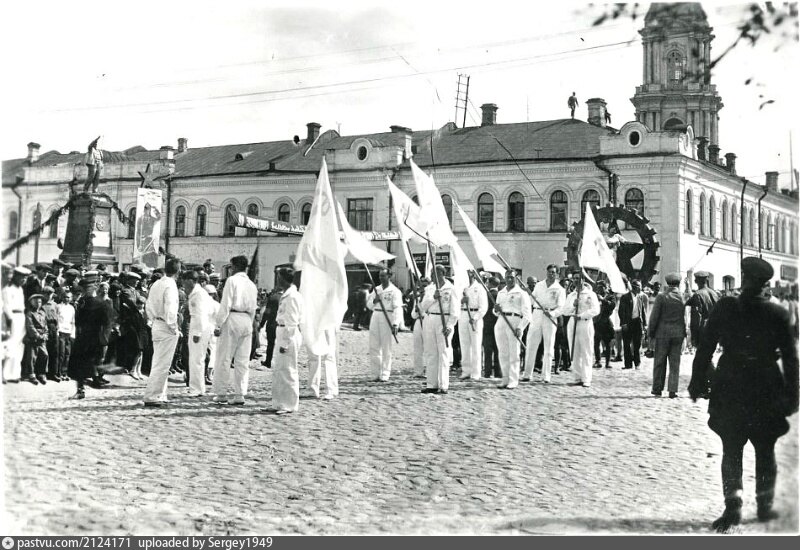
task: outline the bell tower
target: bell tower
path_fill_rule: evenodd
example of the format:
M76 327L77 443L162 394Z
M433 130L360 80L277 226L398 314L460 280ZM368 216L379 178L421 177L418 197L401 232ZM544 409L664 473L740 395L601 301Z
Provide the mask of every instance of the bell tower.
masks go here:
M635 118L653 131L679 129L691 124L697 137L707 139L710 145L719 145L718 112L723 106L715 85L710 83L711 42L714 37L701 3L686 2L681 3L653 3L646 14L644 28L640 31L643 47L643 82L631 100L635 107Z

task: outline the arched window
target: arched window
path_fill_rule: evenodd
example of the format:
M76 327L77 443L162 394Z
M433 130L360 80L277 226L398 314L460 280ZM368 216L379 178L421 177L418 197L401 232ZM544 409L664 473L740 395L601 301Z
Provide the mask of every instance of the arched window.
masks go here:
M635 209L640 216L644 216L644 198L643 194L641 190L637 188L631 188L626 192L625 197L625 205L626 207Z
M223 237L230 237L235 236L235 231L236 227L235 223L236 219L236 210L234 204L230 204L226 206L224 213L223 226Z
M754 246L754 238L755 230L754 232L755 221L755 217L753 209L749 207L748 212L748 226L747 230L748 244L750 246Z
M692 233L693 231L693 199L691 190L687 190L685 200L685 231Z
M56 239L58 235L58 219L55 219L48 227L48 238ZM46 220L49 220L52 215L54 211L51 211Z
M15 240L19 238L18 224L19 220L18 213L15 211L11 211L8 216L8 239Z
M722 204L721 210L722 240L730 240L730 232L728 214L728 209L727 200L725 199Z
M734 289L735 287L735 279L733 276L727 275L723 277L723 289L729 291Z
M737 206L735 202L731 203L730 212L731 234L731 241L735 243L739 241L740 234L740 230L738 222L738 210Z
M778 236L777 243L778 241L777 250L782 253L786 252L786 241L787 223L785 219L782 219L780 223L780 228L776 227L776 231L778 231Z
M711 237L714 237L716 233L716 210L715 199L712 194L709 201L709 213L708 217L709 221L709 231L708 235Z
M763 221L764 219L762 234L762 241L761 246L765 249L772 249L772 241L771 237L772 229L772 218L771 214L767 214L766 218L762 217Z
M207 210L205 205L199 205L196 211L195 224L195 236L206 236L206 230Z
M288 204L284 203L278 207L278 220L285 223L289 223L290 219L290 208Z
M183 206L177 206L175 213L175 228L174 237L184 237L186 228L186 208Z
M247 215L258 216L259 214L259 208L257 204L252 203L247 206ZM255 229L248 228L245 234L249 237L257 236L257 230Z
M551 194L550 203L550 231L567 231L567 213L568 203L566 194L562 191L558 190Z
M488 232L494 231L494 199L490 193L482 193L478 199L478 207L477 217L479 231Z
M128 215L129 221L127 231L127 238L132 240L135 236L136 213L136 209L137 208L133 207L129 209Z
M700 235L707 235L707 223L706 198L704 193L701 193L699 201L699 213L700 231Z
M445 194L440 196L443 204L445 212L447 216L449 224L452 228L453 203L452 199L450 195Z
M598 191L594 190L588 190L583 194L581 202L580 215L583 216L586 210L587 203L591 205L595 208L599 208L601 199Z
M311 203L305 203L301 208L301 224L306 225L309 223L310 216L312 207Z
M525 205L523 195L518 192L514 192L509 196L508 203L508 215L509 219L508 230L514 232L525 232Z
M671 51L667 57L667 62L668 80L672 83L682 82L683 78L684 66L683 58L680 53L676 51Z
M797 254L797 237L796 232L797 230L794 222L790 222L789 227L789 232L790 254Z

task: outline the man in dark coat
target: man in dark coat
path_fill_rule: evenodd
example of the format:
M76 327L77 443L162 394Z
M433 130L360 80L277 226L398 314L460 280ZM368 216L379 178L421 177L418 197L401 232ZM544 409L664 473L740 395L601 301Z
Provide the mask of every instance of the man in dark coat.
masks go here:
M76 400L85 398L84 385L84 379L93 378L92 386L99 388L109 382L98 375L97 367L102 359L101 355L103 351L103 332L110 321L105 301L97 296L97 285L99 277L96 273L88 272L80 283L86 291L76 307L76 339L73 346L69 372L70 377L76 381L77 387Z
M631 283L631 290L620 298L619 317L623 335L624 363L624 369L639 368L641 362L640 355L642 337L647 327L647 313L649 302L647 296L642 292L641 281L634 279Z
M698 288L696 292L687 300L686 307L690 307L690 322L691 344L696 349L700 346L707 322L716 304L719 299L719 295L712 289L707 286L707 281L709 277L709 273L704 271L698 271L694 276L695 282ZM713 363L706 370L707 374L713 372Z
M483 353L484 357L483 368L483 376L486 378L501 378L502 374L499 362L499 353L494 333L495 326L498 318L492 307L488 307L483 319ZM491 303L494 304L497 297L500 280L496 278L492 278L488 282Z
M670 398L676 398L678 389L680 364L682 344L685 337L684 303L683 298L678 289L681 280L680 273L670 273L665 278L668 288L656 297L650 316L648 333L654 345L655 354L653 368L653 381L651 393L659 398L663 392L667 368L667 362L669 362L669 372L668 389Z
M123 274L122 281L124 285L119 295L119 336L117 358L117 364L125 368L134 379L141 380L142 353L147 341L147 327L142 312L144 300L135 287L142 277L136 273L131 272Z
M788 312L778 304L771 303L763 290L774 274L772 266L760 258L749 257L742 260L742 294L738 297L724 297L716 304L707 323L694 360L689 393L694 400L708 391L707 384L711 378L708 426L722 438L723 452L721 469L725 511L711 526L721 532L741 522L742 495L743 449L748 440L754 445L756 462L756 495L759 521L767 521L778 516L773 509L774 490L777 471L774 448L777 439L789 430L786 418L798 411L798 357ZM724 349L717 370L710 375L710 360L719 342ZM777 364L781 358L782 370Z
M261 322L262 327L266 324L267 345L265 360L261 363L264 367L271 368L275 345L277 324L276 320L278 308L283 291L281 287L277 287L268 294L265 310Z

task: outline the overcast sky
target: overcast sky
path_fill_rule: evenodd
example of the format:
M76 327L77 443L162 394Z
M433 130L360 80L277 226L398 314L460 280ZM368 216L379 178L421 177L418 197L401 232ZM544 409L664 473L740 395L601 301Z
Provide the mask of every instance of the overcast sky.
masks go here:
M567 118L566 99L574 90L581 101L580 117L586 119L586 98L606 98L615 128L634 118L631 98L642 79L642 54L638 31L644 21L626 18L593 28L591 24L600 8L561 1L541 5L531 2L356 1L221 1L43 2L3 2L0 40L3 63L1 158L23 158L28 141L40 142L43 152L81 150L98 134L105 135L104 149L121 150L140 144L151 150L187 137L190 147L304 138L306 122L315 121L344 135L386 131L393 123L419 130L437 128L454 119L457 74L471 75L467 127L480 124L480 104L497 103L499 123ZM797 120L795 75L799 64L797 43L790 42L776 52L777 36L754 48L742 44L719 65L713 77L725 106L720 113L721 153L736 152L738 173L762 184L766 170L780 170L781 185L789 185L789 123ZM746 5L703 4L716 34L711 57L732 42ZM766 98L776 102L759 110Z

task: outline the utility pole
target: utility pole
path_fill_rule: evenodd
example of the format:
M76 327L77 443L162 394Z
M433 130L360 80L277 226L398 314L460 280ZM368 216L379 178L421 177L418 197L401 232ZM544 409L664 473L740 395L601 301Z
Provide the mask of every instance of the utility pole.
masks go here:
M466 120L467 110L470 75L460 74L458 76L456 101L455 106L455 111L454 122L457 122L459 115L459 110L463 110L462 125L463 129L466 125Z

